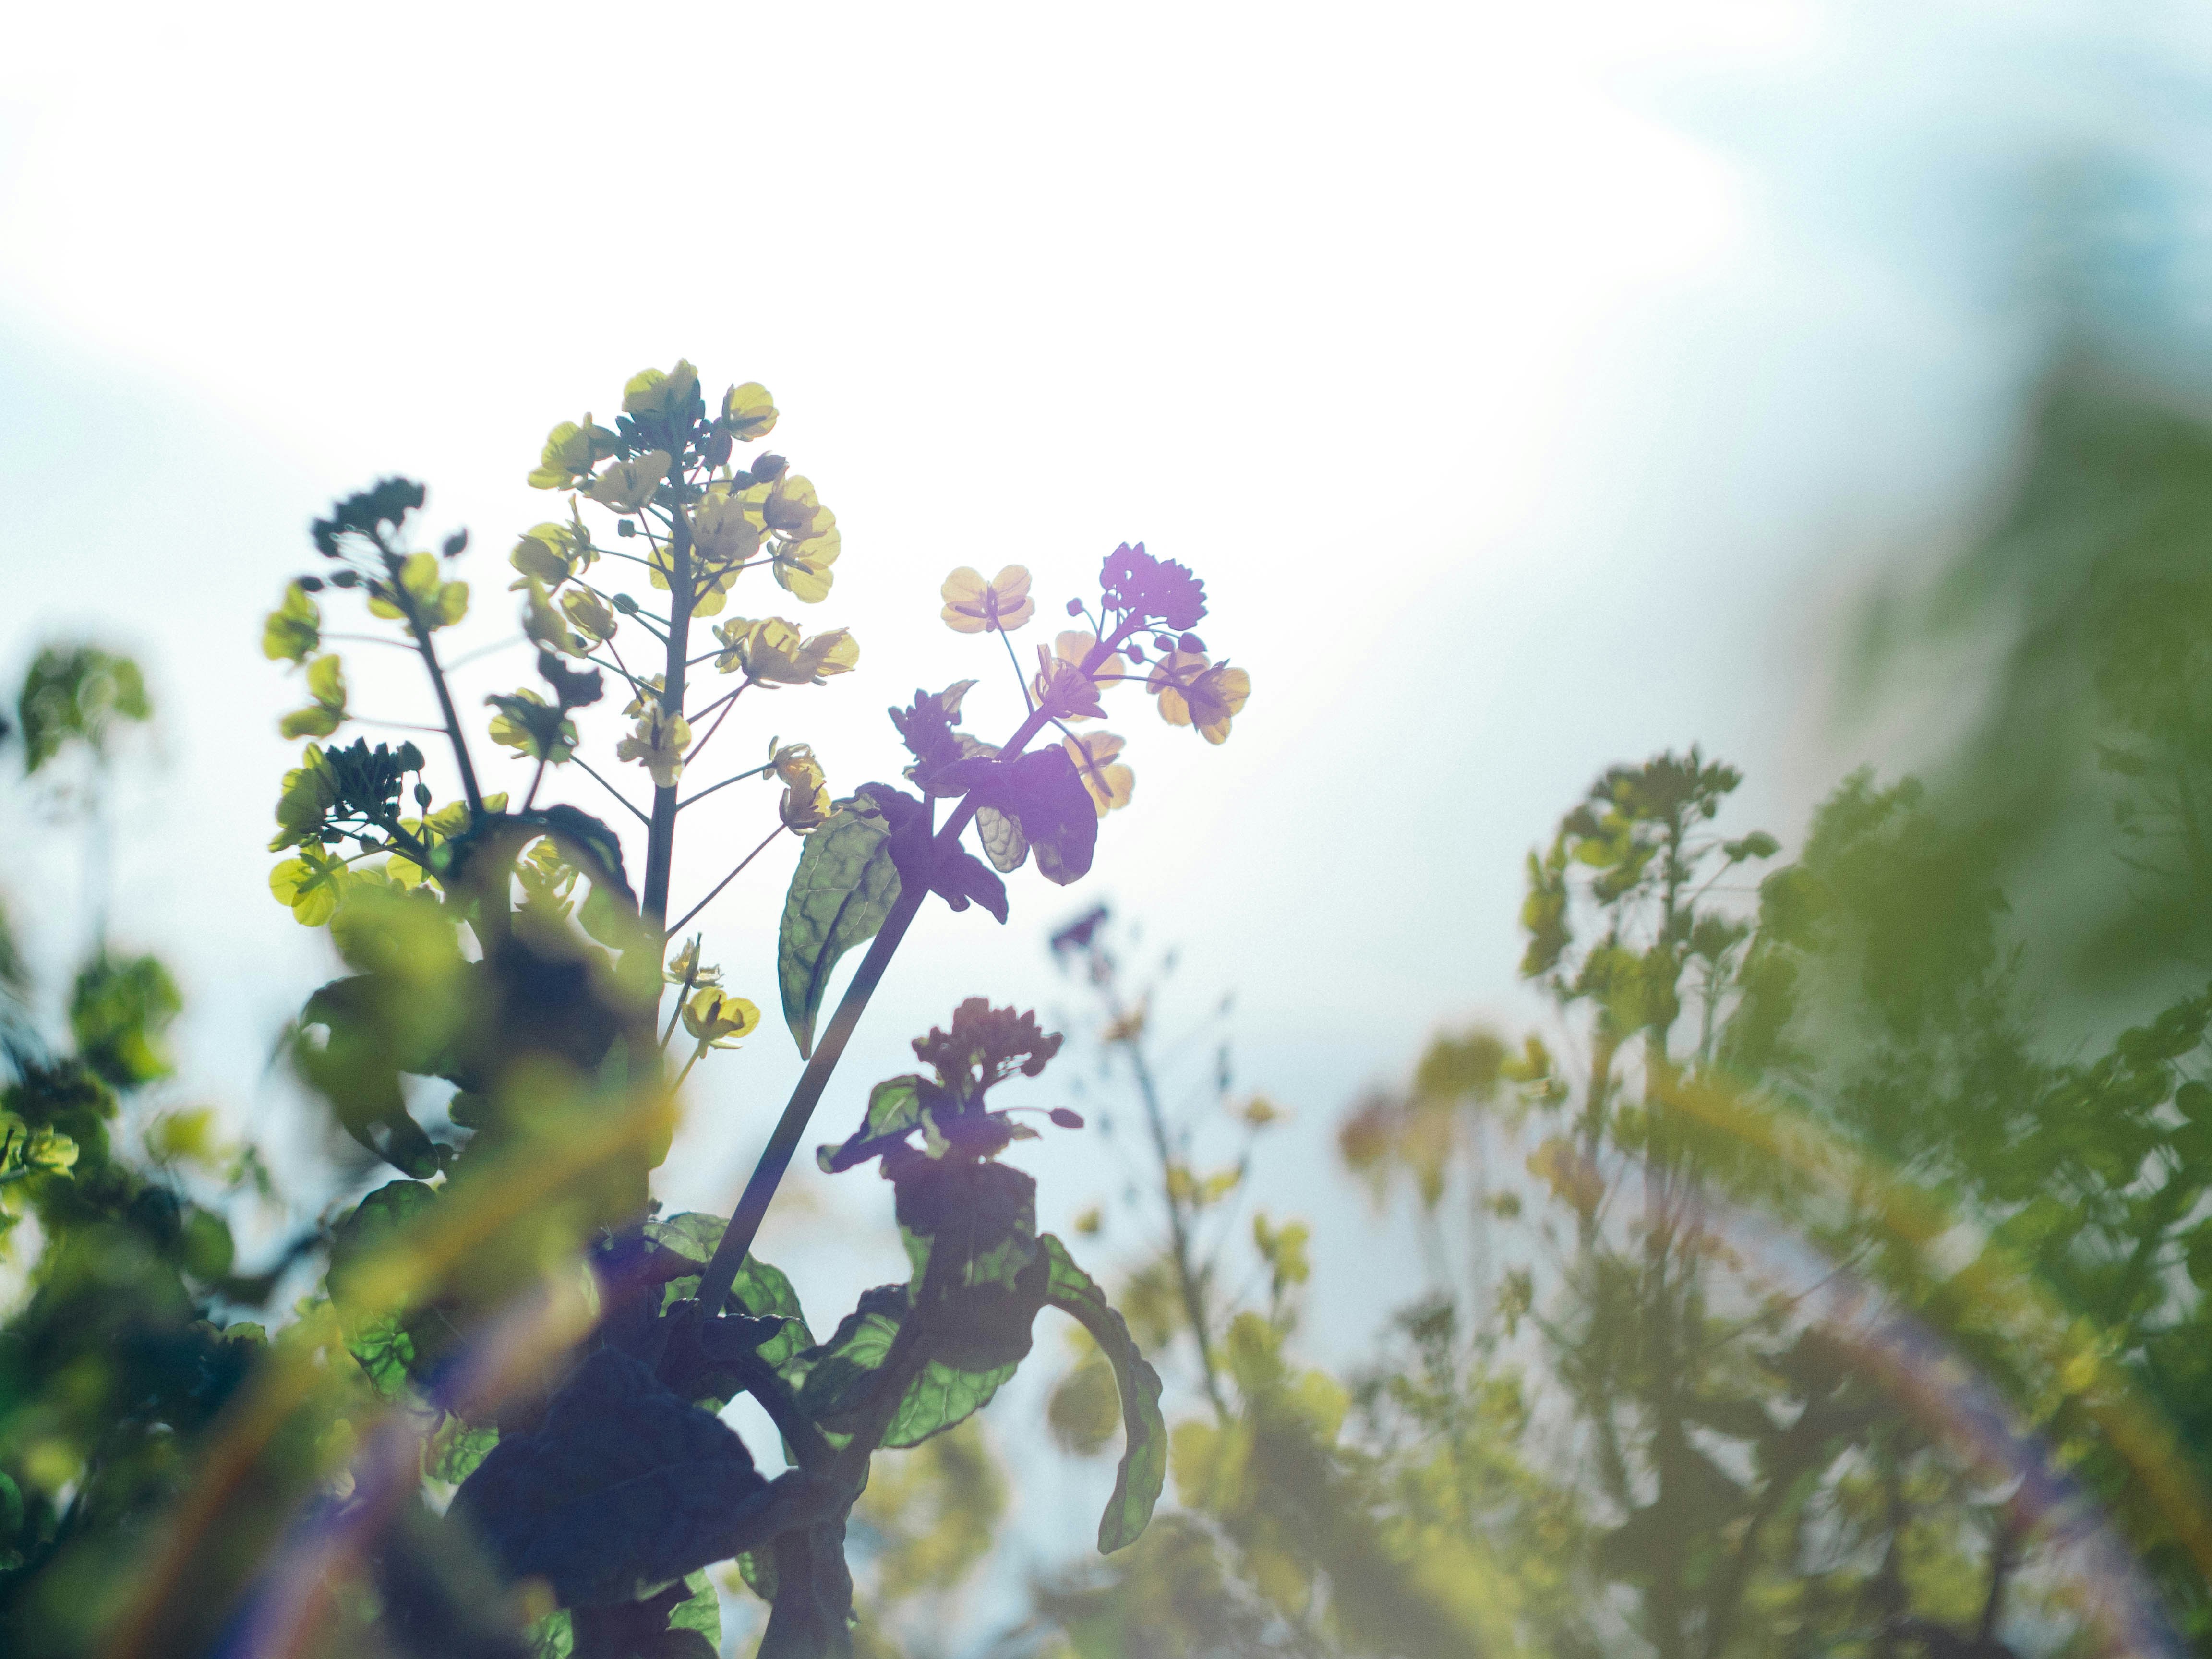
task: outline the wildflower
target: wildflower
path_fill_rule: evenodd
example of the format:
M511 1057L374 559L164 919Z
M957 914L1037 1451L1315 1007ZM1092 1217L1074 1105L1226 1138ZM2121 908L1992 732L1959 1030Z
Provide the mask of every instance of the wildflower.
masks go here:
M617 461L595 478L587 493L600 505L620 514L635 514L653 499L654 492L666 477L672 459L668 451L655 450L632 459Z
M1097 731L1066 738L1062 743L1102 818L1111 810L1127 805L1133 795L1133 775L1129 767L1114 762L1126 743L1119 735Z
M529 474L527 482L534 487L544 489L569 488L587 480L598 461L617 453L619 441L616 434L595 424L587 412L582 423L562 422L554 427L544 445L539 465Z
M315 657L307 665L307 682L311 704L285 715L280 723L280 732L285 738L329 736L347 719L347 692L340 657L333 653Z
M794 542L802 542L826 533L836 523L834 513L819 503L814 487L805 476L787 475L774 481L761 498L757 508L766 531Z
M522 688L511 694L493 696L485 700L498 711L489 723L489 735L495 744L515 750L525 756L546 759L555 764L565 763L575 749L579 737L574 722L562 717L564 713L532 689Z
M587 649L612 639L618 625L611 608L596 594L577 587L561 595L560 606L578 634L586 638Z
M842 551L842 533L832 525L803 541L779 544L773 553L771 567L778 584L803 603L818 603L826 597L835 580L830 569Z
M592 647L568 629L561 611L553 606L544 583L534 574L524 578L526 596L523 623L525 634L542 648L566 655L580 656L586 654Z
M288 660L299 664L320 646L320 609L309 592L296 581L288 585L281 605L266 617L263 643L264 655L272 660Z
M632 377L624 387L623 412L635 417L680 416L690 404L698 387L697 370L686 360L681 360L667 373L648 368Z
M1034 613L1035 603L1029 594L1031 576L1024 567L1010 564L988 583L972 568L963 566L952 572L942 585L941 594L945 602L942 614L946 624L959 632L971 634L989 630L1011 631L1025 624Z
M1146 689L1158 698L1161 715L1172 726L1195 726L1209 743L1218 744L1226 740L1233 718L1243 707L1250 693L1250 680L1245 671L1224 664L1209 666L1204 653L1176 651L1162 659L1153 668Z
M1119 654L1110 654L1087 672L1083 665L1099 642L1095 634L1073 629L1058 634L1052 647L1038 647L1040 670L1031 686L1038 705L1055 718L1077 720L1103 717L1097 682L1105 678L1117 678L1125 673L1127 665Z
M700 960L702 935L694 934L669 960L664 972L666 983L697 988L715 986L720 981L721 970L717 967L702 964Z
M526 578L535 575L550 588L556 588L592 560L596 554L580 525L548 521L536 526L520 538L509 556L510 564Z
M740 564L757 551L765 530L756 491L732 492L725 486L718 486L691 515L690 529L695 556L710 566Z
M434 630L459 622L466 613L469 589L465 582L443 580L438 559L428 552L411 553L401 564L396 592L388 583L380 582L372 585L368 608L373 615L387 619L398 619L406 615L400 604L403 599L410 601L424 629Z
M848 629L840 629L802 641L797 626L783 619L772 617L753 621L736 618L714 630L726 647L716 663L721 672L744 672L750 682L772 685L822 684L830 676L850 672L858 661L859 647Z
M721 422L725 428L735 440L749 442L769 434L777 422L778 412L767 389L757 382L750 382L727 389L722 407Z
M684 1006L682 1018L687 1032L704 1048L725 1048L736 1047L738 1041L758 1027L761 1017L758 1007L747 999L730 995L718 987L710 986L699 990Z
M1206 612L1204 586L1184 565L1149 556L1141 543L1133 548L1124 543L1105 561L1101 572L1102 593L1111 605L1127 615L1161 622L1179 631L1194 628Z
M634 735L622 738L616 747L619 760L635 761L647 768L659 788L672 788L684 769L683 754L691 741L690 727L682 715L665 712L656 703L647 703L635 724Z
M803 744L772 748L770 763L774 775L787 785L780 806L781 821L796 833L805 834L828 819L833 809L824 775L810 746Z

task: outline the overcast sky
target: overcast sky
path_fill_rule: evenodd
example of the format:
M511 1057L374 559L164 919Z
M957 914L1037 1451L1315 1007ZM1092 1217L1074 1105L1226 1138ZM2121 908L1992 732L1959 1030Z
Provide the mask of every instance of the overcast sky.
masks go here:
M48 8L13 21L0 70L0 414L11 483L0 526L0 667L13 679L40 641L88 632L143 655L162 708L157 759L131 787L116 906L125 937L173 960L192 1001L174 1098L210 1098L273 1135L269 1038L332 962L265 894L264 822L289 746L273 730L297 688L258 653L259 615L309 559L303 528L334 496L398 470L428 482L430 525L474 529L477 605L458 648L508 637L501 550L554 503L523 483L549 425L615 408L629 373L690 356L709 386L760 379L784 410L774 446L816 482L845 535L835 592L799 620L855 630L860 672L752 708L729 758L777 734L813 741L841 790L900 766L884 704L975 674L970 725L990 732L1019 714L995 643L942 629L935 590L951 566L1029 565L1048 619L1125 538L1193 566L1213 598L1207 641L1249 669L1255 689L1228 745L1213 750L1124 696L1136 801L1103 826L1097 873L1073 893L1017 877L1012 925L932 911L896 964L817 1127L842 1137L866 1085L962 994L1053 1005L1043 933L1096 895L1182 952L1174 1008L1192 1020L1231 992L1242 1078L1297 1112L1255 1182L1267 1205L1322 1219L1320 1307L1369 1315L1377 1265L1412 1263L1328 1172L1328 1128L1359 1085L1401 1073L1430 1032L1479 1014L1514 1020L1519 858L1603 765L1698 740L1747 769L1739 825L1791 833L1843 769L1911 745L1836 724L1825 668L1865 573L1926 557L1986 488L2039 338L2038 295L2022 277L2040 191L2084 154L2169 159L2203 140L2204 27L2172 6L1776 4L1236 6ZM799 1063L775 1021L744 1053L704 1067L664 1188L678 1205L725 1208ZM81 883L9 784L8 893L49 962L76 948ZM772 924L795 848L711 911L710 955L772 1008ZM765 826L769 794L737 787L699 830L679 904ZM1095 1152L1073 1139L1036 1153L1048 1225L1101 1194ZM352 651L357 710L422 719L422 689ZM840 1267L855 1285L902 1268L887 1223ZM509 651L464 672L467 697L523 683L527 659Z

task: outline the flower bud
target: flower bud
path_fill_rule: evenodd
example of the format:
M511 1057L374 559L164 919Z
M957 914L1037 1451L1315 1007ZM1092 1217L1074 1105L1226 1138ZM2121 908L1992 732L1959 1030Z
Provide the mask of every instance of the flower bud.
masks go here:
M1084 613L1080 599L1072 599L1067 602L1066 613L1073 617L1079 617Z
M1183 652L1199 654L1204 654L1206 648L1201 638L1194 633L1185 632L1179 636L1176 648Z
M330 579L332 586L340 588L351 588L358 584L359 577L357 573L350 569L341 569Z
M638 610L637 601L626 592L617 592L613 597L613 605L617 610L625 615L635 615Z
M755 483L772 482L781 477L787 469L787 462L785 458L772 453L765 453L755 459L750 469L750 475Z
M1066 1128L1079 1129L1084 1127L1084 1119L1073 1109L1063 1107L1053 1108L1048 1115L1054 1124Z
M618 520L617 526L617 536L625 538L635 536L636 532L635 522L631 519L624 518Z
M468 532L465 527L451 534L445 539L441 549L442 556L449 559L458 556L467 548L469 538Z
M321 578L311 575L295 578L295 584L301 591L311 593L321 591L325 584Z

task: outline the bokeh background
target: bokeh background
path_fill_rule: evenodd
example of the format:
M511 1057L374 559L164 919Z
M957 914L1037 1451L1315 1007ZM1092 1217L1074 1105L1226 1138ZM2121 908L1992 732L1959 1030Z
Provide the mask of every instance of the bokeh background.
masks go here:
M1946 754L1984 706L1972 647L1873 686L1854 675L1873 595L1907 590L1972 538L2012 480L2033 389L2083 338L2186 390L2205 361L2212 27L2187 6L1957 3L1022 8L109 8L17 18L0 71L0 429L10 483L0 529L0 667L10 684L41 643L90 635L144 662L160 713L101 860L33 793L0 785L11 902L51 981L80 952L100 894L188 997L168 1097L210 1104L304 1179L327 1155L271 1052L283 1023L333 966L326 942L269 900L259 825L294 749L275 732L297 689L258 651L259 616L308 561L304 527L335 496L396 471L430 483L429 522L477 537L464 702L526 676L495 557L546 505L522 480L550 424L614 406L627 375L688 356L710 383L758 378L784 410L775 443L835 506L847 547L833 596L804 620L854 630L860 672L749 721L814 745L840 791L900 764L883 706L972 673L971 726L1014 707L994 643L939 627L937 585L955 564L1030 566L1047 617L1124 539L1194 566L1213 596L1208 642L1250 670L1256 690L1226 747L1125 714L1137 799L1104 826L1097 874L1073 894L1019 878L1012 926L931 910L884 988L825 1109L826 1131L960 994L1083 1012L1045 949L1049 928L1097 899L1175 963L1158 1018L1197 1030L1177 1078L1201 1095L1225 1030L1237 1082L1291 1113L1261 1146L1246 1190L1316 1228L1309 1345L1324 1362L1356 1355L1383 1312L1375 1288L1419 1278L1416 1230L1340 1172L1335 1126L1363 1088L1401 1076L1437 1030L1532 1014L1514 973L1523 856L1604 765L1696 742L1745 772L1729 822L1794 840L1837 778L1862 763L1893 775ZM775 1020L739 1056L702 1069L661 1189L678 1207L726 1208L799 1065ZM767 1238L828 1304L902 1268L879 1192L799 1172ZM769 1006L773 922L795 847L781 845L708 914L710 954ZM1024 1485L1007 1584L1084 1541L1100 1469ZM1118 1194L1121 1148L1066 1137L1033 1152L1052 1226ZM354 652L356 709L423 720L424 691ZM768 793L739 787L706 835L750 846Z

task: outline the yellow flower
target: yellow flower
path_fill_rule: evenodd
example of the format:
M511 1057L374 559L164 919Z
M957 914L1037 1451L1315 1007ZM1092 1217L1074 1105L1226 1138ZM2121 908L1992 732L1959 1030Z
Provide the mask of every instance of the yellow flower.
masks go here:
M794 542L802 542L827 532L835 524L835 514L819 503L814 487L805 477L787 474L774 481L758 504L762 520L766 531Z
M704 1048L731 1048L759 1026L761 1016L757 1006L749 1000L730 995L717 987L708 987L698 991L684 1006L682 1018L687 1031Z
M548 521L533 527L520 538L509 556L510 564L526 578L535 575L550 588L556 588L569 579L582 564L589 562L590 549L588 539L580 535L579 526Z
M399 570L398 586L411 601L426 630L434 630L459 622L466 613L469 589L466 582L442 580L438 558L426 551L408 555ZM368 607L372 614L387 619L401 618L405 613L394 600L375 596L373 591Z
M265 622L263 646L264 655L272 660L289 660L297 664L319 647L320 607L296 581L288 585L279 608L270 613Z
M804 541L777 544L771 567L778 584L803 603L818 603L825 598L836 580L830 569L842 551L842 535L834 525Z
M642 716L649 707L656 707L664 689L664 676L653 675L640 682L641 686L623 711L624 716L634 720Z
M749 442L769 434L776 424L778 412L767 389L757 382L750 382L727 389L722 408L722 421L726 430L738 441Z
M1146 689L1158 698L1161 714L1171 726L1195 726L1209 743L1218 744L1226 740L1233 716L1242 710L1250 693L1250 680L1245 671L1224 664L1209 666L1205 653L1177 651L1161 659L1152 670Z
M725 673L743 670L750 681L769 685L823 684L829 676L850 672L857 663L860 648L848 629L840 629L803 641L796 626L784 619L772 617L753 621L736 618L714 630L726 647L717 660L717 669Z
M1093 800L1099 817L1103 817L1109 811L1127 805L1132 798L1134 775L1129 767L1115 763L1115 758L1125 746L1125 740L1112 732L1099 732L1064 738L1063 745Z
M799 744L776 747L771 743L770 763L774 775L787 785L780 806L780 815L786 826L803 835L826 821L833 810L825 776L809 744Z
M1118 653L1107 656L1098 665L1086 673L1082 665L1099 641L1091 632L1073 630L1059 633L1052 647L1038 647L1040 670L1031 686L1038 705L1056 718L1076 720L1102 717L1103 711L1099 700L1098 677L1121 676L1127 666Z
M332 734L347 718L347 690L338 654L328 653L315 658L307 665L307 690L313 701L307 707L286 714L280 723L280 732L287 739L303 736L325 737Z
M584 656L591 648L591 643L580 639L566 625L562 611L553 606L544 585L536 575L525 577L526 598L522 622L526 637L544 649L572 656Z
M1024 625L1035 612L1035 604L1029 595L1031 576L1024 567L1012 565L1004 568L992 581L986 583L979 572L969 567L959 567L946 578L940 591L945 603L941 615L948 626L961 633L972 634L994 629L1007 632Z
M635 416L679 413L687 408L697 389L698 379L696 368L685 360L682 360L668 373L649 368L632 377L624 387L623 412Z
M579 634L586 636L590 646L603 643L614 636L617 628L617 622L611 607L592 592L576 587L562 595L561 608Z
M720 982L721 971L719 968L702 964L700 960L702 935L694 934L669 960L664 973L666 982L679 985L689 984L696 988L714 986Z
M348 873L343 861L312 847L302 849L301 856L282 861L270 873L270 884L273 896L293 910L296 920L304 926L315 927L328 921L337 908L341 895L341 884Z
M655 450L632 459L617 461L594 479L588 492L592 499L612 511L633 514L651 501L655 490L666 477L672 459L667 451Z
M529 474L527 481L534 487L550 489L567 488L586 480L599 459L615 453L619 441L615 433L594 424L588 412L580 426L574 422L561 422L552 429L543 449L540 465Z
M616 749L618 760L635 761L647 768L659 788L672 787L684 769L683 754L692 740L689 723L679 714L666 714L658 704L647 704L644 714L636 720L634 735L619 740Z
M716 566L740 564L758 550L766 527L758 501L750 499L754 491L732 493L724 486L718 486L692 514L690 528L695 555L706 564Z

